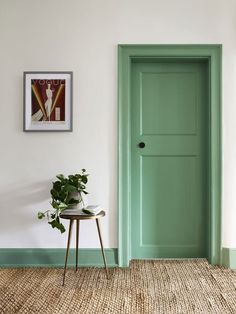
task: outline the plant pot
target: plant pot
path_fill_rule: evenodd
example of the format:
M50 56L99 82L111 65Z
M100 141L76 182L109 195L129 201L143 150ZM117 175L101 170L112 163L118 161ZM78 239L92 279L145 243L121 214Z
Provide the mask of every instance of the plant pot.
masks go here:
M69 200L73 198L73 199L78 200L79 200L79 203L74 205L70 205L70 207L68 208L73 209L83 209L84 207L83 199L81 193L79 192L71 192L69 198Z

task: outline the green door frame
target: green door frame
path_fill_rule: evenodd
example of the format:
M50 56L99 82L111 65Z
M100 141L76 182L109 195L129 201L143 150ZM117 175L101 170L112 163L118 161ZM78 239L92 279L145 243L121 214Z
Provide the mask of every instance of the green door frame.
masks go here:
M221 252L221 75L222 53L222 46L218 44L216 45L118 45L118 97L119 111L118 132L119 136L118 147L118 244L118 258L120 267L128 267L131 257L131 219L130 182L131 170L130 159L131 155L130 146L130 141L131 137L130 130L130 98L131 64L134 59L143 60L149 58L165 58L184 59L188 58L194 60L199 59L208 61L209 77L210 126L210 142L209 171L210 185L209 189L210 197L210 219L209 226L210 230L209 237L209 262L212 264L220 264Z

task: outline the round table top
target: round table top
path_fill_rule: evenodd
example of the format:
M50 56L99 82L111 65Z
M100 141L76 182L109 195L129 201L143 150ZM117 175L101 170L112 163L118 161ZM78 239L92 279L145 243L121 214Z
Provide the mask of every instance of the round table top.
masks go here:
M77 214L75 209L74 211L76 212L74 214L72 209L68 214L65 209L65 211L61 214L60 213L60 218L67 219L75 219L80 220L93 219L97 219L105 216L105 213L102 209L98 214L94 215L82 214Z

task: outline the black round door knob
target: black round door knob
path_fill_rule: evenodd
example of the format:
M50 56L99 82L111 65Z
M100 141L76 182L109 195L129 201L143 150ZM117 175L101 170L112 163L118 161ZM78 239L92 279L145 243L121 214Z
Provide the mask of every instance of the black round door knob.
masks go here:
M137 145L141 148L144 148L145 147L145 143L144 142L141 142Z

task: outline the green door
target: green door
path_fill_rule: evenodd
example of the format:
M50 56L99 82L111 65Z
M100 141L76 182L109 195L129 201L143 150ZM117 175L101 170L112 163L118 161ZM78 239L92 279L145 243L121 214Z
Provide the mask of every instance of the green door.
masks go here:
M173 61L163 61L133 62L131 68L132 73L131 78L131 258L170 258L207 257L208 233L208 212L209 207L208 192L208 148L209 136L208 123L209 119L208 82L207 64L203 62Z

